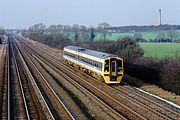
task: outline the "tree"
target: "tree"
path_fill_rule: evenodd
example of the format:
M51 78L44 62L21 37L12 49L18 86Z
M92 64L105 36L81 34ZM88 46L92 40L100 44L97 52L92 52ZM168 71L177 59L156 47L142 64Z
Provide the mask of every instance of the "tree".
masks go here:
M167 32L167 36L170 38L171 42L173 42L177 39L178 33L176 30L172 29Z
M158 34L156 38L156 41L160 42L164 42L167 38L165 33L163 32L162 32Z
M77 32L75 32L75 41L78 41L79 39L79 33Z
M58 32L61 32L63 29L63 25L57 25L56 28Z
M51 25L48 27L48 31L51 32L57 32L57 26L55 25Z
M0 36L4 35L5 33L6 35L5 29L4 31L3 27L1 28L0 26Z
M4 31L3 27L1 28L0 26L0 43L1 45L4 38L5 33L6 35L5 29Z
M78 24L74 24L72 27L72 30L75 31L79 31L79 27L80 28Z
M111 27L109 23L105 22L101 23L99 23L97 27L100 28L106 28Z
M79 28L81 31L82 32L86 32L87 30L86 26L79 26Z
M135 33L133 37L135 42L140 42L142 39L142 34L140 33Z
M43 34L46 28L46 25L42 23L38 23L40 24L36 24L32 26L27 30L30 32L35 32L41 34Z
M110 24L109 24L105 22L101 23L99 23L97 27L98 31L102 34L103 40L106 40L106 37L108 32L108 28L111 27Z
M94 28L91 28L91 41L94 41L95 36L95 32Z
M86 41L90 41L91 37L89 33L90 32L82 31L81 30L80 35L81 40Z

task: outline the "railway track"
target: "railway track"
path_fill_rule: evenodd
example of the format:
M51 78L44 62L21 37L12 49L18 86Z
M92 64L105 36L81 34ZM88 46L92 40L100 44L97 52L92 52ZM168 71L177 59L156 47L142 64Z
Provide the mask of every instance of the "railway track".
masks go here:
M128 87L118 86L113 86L113 88L119 91L124 94L125 94L130 97L137 100L138 101L139 101L147 106L149 106L151 108L156 110L161 113L166 115L167 116L171 119L180 119L180 115L179 113L172 110L159 104L156 102L149 99L148 99L141 94L136 93L135 91L127 86Z
M152 101L153 102L154 102L163 107L165 107L165 109L168 108L168 109L177 113L180 114L180 108L179 110L180 106L179 108L170 104L171 103L168 103L162 100L150 95L146 93L136 89L136 88L124 82L122 82L122 84L125 88L126 89L127 89L136 93L137 94L139 94L143 97L147 99Z
M43 97L44 97L46 102L48 106L52 106L50 107L49 108L51 112L53 114L51 115L53 119L69 119L74 120L74 118L66 107L56 94L45 78L36 66L32 61L26 54L21 51L23 55L26 60L27 62L28 60L28 66L33 74L33 77L37 79L35 81L41 92Z
M37 95L38 91L37 87L33 84L31 83L34 81L25 62L26 61L23 61L22 55L19 53L14 45L13 40L12 38L9 38L8 43L7 52L6 67L5 76L4 85L2 106L2 110L0 114L0 118L3 119L9 119L7 120L14 119L28 119L26 120L35 119L52 119L52 117L50 117L48 109L47 111L48 106L42 105L43 98L37 100L37 98L40 98L40 95ZM43 111L46 111L46 114L43 113ZM42 107L44 108L42 110L41 106Z
M78 86L79 90L81 87L81 91L85 91L82 93L86 94L90 94L85 96L86 97L90 95L92 98L90 98L94 101L95 99L97 103L98 102L97 106L98 105L101 107L105 106L103 107L106 109L108 109L108 113L109 111L112 115L113 113L112 117L112 119L114 115L114 118L119 119L126 119L123 117L118 113L111 108L103 102L89 92L79 85ZM76 84L74 81L73 85L76 86L77 86L77 82ZM99 116L99 118L101 118L102 120L103 116ZM85 98L81 98L84 99L85 101ZM89 105L92 106L92 104ZM100 115L100 113L96 113L99 114ZM105 117L108 118L108 117L109 116ZM74 85L75 83L76 85Z
M8 64L8 119L30 119L28 107L27 109L27 102L25 97L24 92L22 85L22 79L25 79L20 77L20 71L17 65L17 63L14 52L12 46L13 48L11 41L9 41L9 52L8 59L9 57Z
M74 80L76 78L72 78L72 76L65 79L69 80L69 83L70 82L74 81L73 85L74 84L78 84L77 83L81 86L82 86L87 90L91 92L93 92L93 94L99 97L100 96L101 96L101 100L104 99L108 101L102 101L105 102L112 107L114 108L112 109L114 109L125 116L130 119L145 119L145 118L133 111L113 98L100 90L97 88L92 86L92 85L85 81L81 78L75 75L77 78L86 83L83 85ZM56 70L57 73L67 77L67 75L66 75L64 71L64 73L58 70L55 66L56 65L52 66L51 64L51 68L54 68L52 69ZM49 64L49 67L50 65L47 61L46 64ZM91 86L91 88L86 87L88 86ZM92 88L94 91L89 90ZM70 72L69 74L71 74ZM68 79L72 79L70 80ZM102 97L103 95L103 99Z
M162 119L179 119L179 113L178 113L163 106L162 107L156 103L150 100L146 99L140 101L140 100L139 99L143 99L139 94L135 94L134 92L129 90L129 92L127 89L125 90L123 92L123 87L121 91L120 88L110 88L115 91L119 94L130 99L134 102L140 105L140 104L144 104L144 106L148 106L147 110L154 111L153 113L152 111L153 114ZM72 71L70 72L72 73L68 72L70 73L68 74L72 74L74 70L73 71L71 67L69 70L69 68L65 66L61 63L60 62L55 60L56 59L48 58L43 58L46 59L48 60L44 61L42 60L44 59L41 59L40 55L37 55L36 53L37 61L39 58L39 62L41 61L42 63L42 61L47 64L53 68L57 73L62 74L62 72L61 71L57 71L58 69L62 69L59 67L62 67L62 66L68 70L65 72ZM51 60L58 62L56 63L50 63L46 61L53 61ZM95 85L93 83L93 86L90 85L92 85L92 83L88 85L94 89L92 90L96 89L92 87ZM81 79L82 82L83 80L83 79L77 76L76 77L80 79ZM134 97L128 95L133 93ZM85 84L88 84L88 82L84 81ZM140 98L138 99L135 99L135 97L139 97ZM35 54L35 52L34 50L33 53L30 54ZM90 90L92 88L85 88ZM77 74L73 74L74 77ZM76 79L72 77L71 77L71 79ZM85 75L87 80L88 77ZM83 86L82 83L79 85ZM28 50L32 52L30 49ZM76 81L77 83L79 82L77 81ZM99 83L97 84L102 84L100 83ZM127 90L126 94L125 92ZM57 65L58 67L56 67ZM109 87L108 89L110 89ZM103 96L105 96L104 94ZM145 103L146 101L146 105ZM126 116L125 114L124 116ZM54 65L54 68L53 67ZM92 81L92 78L91 79ZM106 88L107 90L107 87ZM128 92L130 93L127 93Z

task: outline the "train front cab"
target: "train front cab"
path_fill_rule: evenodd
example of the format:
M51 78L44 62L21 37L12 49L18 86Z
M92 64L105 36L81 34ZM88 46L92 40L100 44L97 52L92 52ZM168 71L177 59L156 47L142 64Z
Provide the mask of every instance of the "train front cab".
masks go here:
M124 72L123 63L123 59L116 57L110 57L105 59L103 70L104 69L103 75L105 82L105 83L110 84L116 84L120 83L123 76L123 70Z

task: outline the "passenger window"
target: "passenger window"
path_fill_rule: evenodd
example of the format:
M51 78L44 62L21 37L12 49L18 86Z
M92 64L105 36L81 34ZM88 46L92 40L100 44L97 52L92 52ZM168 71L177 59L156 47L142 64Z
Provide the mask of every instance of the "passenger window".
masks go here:
M119 72L123 69L122 66L122 60L118 60L118 72Z
M105 60L105 63L104 72L109 72L109 60Z

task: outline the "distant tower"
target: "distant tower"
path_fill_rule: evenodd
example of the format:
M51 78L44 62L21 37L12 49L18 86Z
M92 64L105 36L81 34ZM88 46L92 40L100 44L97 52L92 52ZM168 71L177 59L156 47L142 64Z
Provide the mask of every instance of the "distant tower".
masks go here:
M158 25L161 25L161 9L159 9L158 14Z

